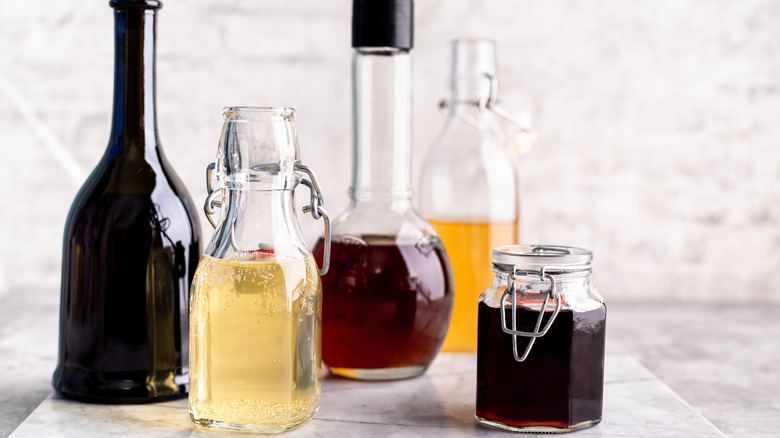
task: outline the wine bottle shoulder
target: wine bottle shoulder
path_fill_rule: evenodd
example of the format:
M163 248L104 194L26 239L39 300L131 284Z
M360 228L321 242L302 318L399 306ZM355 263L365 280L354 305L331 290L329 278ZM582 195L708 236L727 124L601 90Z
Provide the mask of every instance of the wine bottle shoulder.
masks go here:
M105 221L120 220L124 216L139 214L136 210L153 209L192 230L196 235L200 234L197 211L185 186L162 154L157 151L150 153L141 149L125 151L112 154L110 149L94 169L79 191L71 207L66 228L73 229L77 222Z

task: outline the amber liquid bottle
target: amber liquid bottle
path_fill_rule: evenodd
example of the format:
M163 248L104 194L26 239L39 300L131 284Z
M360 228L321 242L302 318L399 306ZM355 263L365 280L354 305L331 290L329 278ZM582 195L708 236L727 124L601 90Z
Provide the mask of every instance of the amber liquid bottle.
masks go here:
M520 223L519 206L519 175L496 115L485 106L497 86L494 44L490 40L465 39L452 41L451 94L449 100L447 121L424 161L420 178L418 202L421 212L434 227L441 238L452 262L455 287L455 301L452 319L442 350L450 352L477 352L477 297L493 280L491 249L499 246L518 243Z
M412 0L355 0L353 14L354 171L350 207L333 221L332 246L329 272L322 277L323 299L322 357L331 372L348 378L379 380L410 378L423 373L436 356L446 334L453 303L452 271L448 257L434 229L412 208L409 172L410 161L412 9ZM316 260L322 260L323 245L321 240L314 249Z
M158 138L155 109L155 34L156 11L162 4L153 0L115 0L110 2L115 14L115 54L114 105L111 135L106 152L76 196L66 220L63 248L59 356L53 379L53 387L65 397L97 403L138 403L178 397L186 394L188 378L188 310L189 288L200 254L200 231L191 199L164 156Z

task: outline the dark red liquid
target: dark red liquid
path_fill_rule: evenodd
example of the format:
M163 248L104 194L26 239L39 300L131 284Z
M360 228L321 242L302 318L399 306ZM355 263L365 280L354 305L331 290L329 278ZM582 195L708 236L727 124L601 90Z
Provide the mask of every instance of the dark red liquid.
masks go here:
M536 340L526 360L518 363L513 357L512 336L501 331L500 308L490 307L483 302L479 306L479 321L476 413L478 417L513 426L545 426L559 428L569 428L585 422L597 422L601 420L603 391L603 361L605 349L605 325L606 309L604 305L592 311L576 312L561 310L547 333ZM525 308L517 308L518 330L532 331L539 312ZM529 339L518 336L518 351L522 355ZM511 308L506 311L507 322L511 327ZM547 312L543 325L551 313Z
M322 359L330 368L377 369L429 364L437 354L447 332L453 305L453 291L451 267L439 239L427 237L418 242L394 242L395 236L363 236L359 238L333 238L329 272L322 277L323 295ZM317 261L322 261L323 243L321 239L313 250Z

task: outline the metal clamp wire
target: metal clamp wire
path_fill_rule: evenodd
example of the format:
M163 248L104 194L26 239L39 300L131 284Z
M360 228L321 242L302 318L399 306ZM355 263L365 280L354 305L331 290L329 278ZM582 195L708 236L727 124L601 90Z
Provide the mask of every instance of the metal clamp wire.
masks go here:
M489 82L489 92L488 97L480 99L479 104L480 111L492 111L502 118L506 120L524 133L531 133L534 131L524 126L514 115L497 105L497 82L495 76L489 73L483 73L483 75Z
M329 217L324 205L324 198L318 181L313 171L308 167L297 161L294 166L295 170L304 174L308 179L301 177L301 183L310 189L310 204L303 207L302 210L305 213L310 213L315 220L323 219L325 229L324 238L325 248L324 246L322 268L318 269L319 275L322 276L328 272L329 267L331 248L331 225ZM215 163L211 163L207 166L206 173L206 178L208 194L204 204L204 211L212 227L217 228L217 223L213 216L216 212L217 208L221 208L223 204L222 198L224 189L215 189L212 183L212 177L216 167ZM278 170L279 166L274 167L269 165L268 168ZM236 248L235 244L232 245Z
M503 293L500 302L502 331L508 334L512 335L513 354L516 361L521 362L527 358L536 339L546 334L560 311L561 300L557 288L557 284L553 275L545 273L546 267L538 271L532 270L519 270L514 268L512 274L508 275L507 287ZM549 288L543 292L545 296L533 331L529 332L517 330L517 295L518 291L515 285L515 281L522 277L530 275L538 275L541 281L549 279L551 283ZM555 300L555 308L550 318L545 325L543 329L540 329L547 306L551 297ZM511 293L512 325L511 329L507 327L506 309L505 302L507 298ZM530 339L522 355L518 354L517 336L528 337ZM520 290L521 295L526 291Z
M521 132L525 134L535 134L534 130L527 127L514 115L497 104L497 82L495 76L489 73L483 73L481 76L488 80L489 84L488 96L479 99L477 103L480 112L484 112L491 111L501 118L507 121ZM480 120L468 114L462 113L454 113L457 117L467 124L480 131L482 130ZM445 113L450 109L450 102L443 98L439 103L439 108L440 112Z
M216 211L216 208L222 208L222 199L220 199L223 193L221 189L218 190L213 187L212 182L212 177L213 173L216 168L216 163L211 163L207 166L206 173L206 183L208 195L204 204L204 211L208 220L213 228L217 229L217 224L213 217L212 217Z
M310 179L301 178L301 182L310 189L310 204L303 207L302 210L305 213L310 213L315 220L322 218L324 221L324 246L322 266L318 271L320 276L325 275L329 269L329 265L331 249L331 228L329 216L324 207L324 200L319 183L314 173L309 167L302 164L303 163L295 162L295 170L305 174Z

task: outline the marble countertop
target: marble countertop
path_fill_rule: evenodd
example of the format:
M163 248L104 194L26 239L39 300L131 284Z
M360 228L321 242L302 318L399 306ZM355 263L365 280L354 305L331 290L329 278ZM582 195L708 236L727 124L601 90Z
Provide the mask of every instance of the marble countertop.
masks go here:
M296 438L335 436L347 438L370 437L469 437L508 436L504 432L475 425L474 414L476 379L476 356L472 354L440 354L426 374L414 379L389 382L361 382L332 377L324 378L320 410L313 420L284 435ZM701 437L724 437L720 432L670 389L636 361L626 357L608 357L606 361L603 422L594 427L576 432L571 435L620 438L629 437ZM36 438L44 436L55 438L117 436L153 438L160 437L217 437L214 432L197 428L189 420L186 400L144 405L95 405L76 402L54 396L45 400L12 434L10 438ZM549 434L523 434L538 437Z
M616 370L628 368L636 379L632 384L654 382L681 406L691 406L687 412L707 427L707 421L730 437L775 437L780 429L780 318L776 317L780 307L737 307L713 306L696 308L655 304L635 305L609 304L607 352ZM50 377L56 361L58 297L52 290L8 290L4 306L0 307L0 363L0 436L7 436L19 428L13 437L38 436L27 434L38 415L47 411L65 413L75 406L86 406L51 397ZM440 397L438 432L444 427L472 436L492 432L473 426L473 410L461 403L474 403L467 394L453 397ZM400 385L416 383L424 390L444 395L469 385L458 385L458 379L471 375L456 358L450 361L438 359L427 375ZM365 383L338 379L327 379L324 384L322 407L316 419L299 430L301 436L327 436L327 425L349 420L329 407L327 390L359 385L366 389ZM608 394L615 391L617 380L610 380L605 395L605 420L600 426L576 433L587 435L608 436L611 419ZM175 409L158 414L175 416L182 427L190 427L184 400L165 405ZM396 430L389 426L384 429L375 425L378 413L374 411L367 422L374 436L393 436ZM418 417L407 418L409 426L424 426ZM402 399L392 399L404 405L414 406L414 399ZM22 427L18 426L40 405L40 410ZM676 420L666 415L656 420L663 424ZM59 419L77 422L77 415ZM677 436L655 432L654 436ZM423 427L418 433L428 434ZM403 411L413 414L421 410ZM636 396L644 391L636 389ZM198 431L187 429L192 435Z

